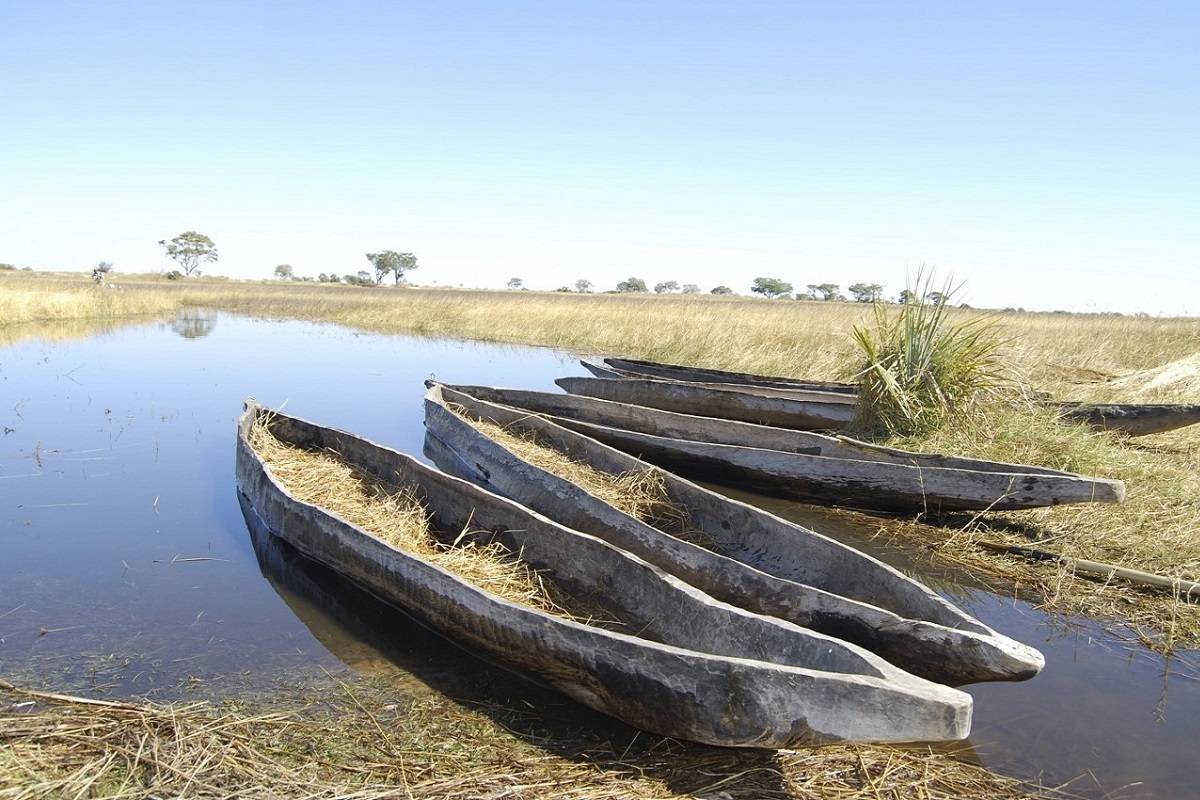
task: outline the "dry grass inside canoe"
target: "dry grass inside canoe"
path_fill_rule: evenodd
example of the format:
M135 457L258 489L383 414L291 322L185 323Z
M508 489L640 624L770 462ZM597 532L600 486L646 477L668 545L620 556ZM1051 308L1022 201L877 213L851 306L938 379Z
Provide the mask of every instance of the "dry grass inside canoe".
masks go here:
M500 597L565 617L576 618L565 611L538 574L516 558L501 543L478 544L461 535L453 546L442 543L431 532L428 512L412 491L385 485L349 465L331 451L315 452L283 443L270 431L269 423L260 418L250 430L250 443L276 479L296 498L324 508L387 543L445 569Z
M702 546L712 546L712 541L705 533L694 529L686 511L671 500L661 473L651 469L614 474L606 473L541 443L531 434L517 434L495 423L470 416L461 408L451 405L452 409L484 434L527 462L572 482L598 498L627 514L667 532Z

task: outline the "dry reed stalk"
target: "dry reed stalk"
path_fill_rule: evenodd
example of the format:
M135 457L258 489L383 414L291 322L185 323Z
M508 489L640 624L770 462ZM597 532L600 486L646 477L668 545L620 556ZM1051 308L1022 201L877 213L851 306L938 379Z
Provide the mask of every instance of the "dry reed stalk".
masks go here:
M652 469L614 474L604 472L541 443L530 433L517 434L495 423L473 417L452 404L451 408L477 429L522 459L579 486L589 493L630 516L690 541L711 543L707 536L693 527L686 510L671 500L661 473Z
M530 800L640 800L647 798L727 797L733 800L854 800L919 797L935 800L968 797L993 800L1054 796L927 748L839 746L775 753L701 747L623 729L558 731L552 742L524 732L539 712L524 704L490 705L486 713L436 693L425 699L398 698L393 690L361 684L320 687L313 697L289 698L286 709L267 704L217 707L204 703L165 705L135 702L96 705L86 699L24 690L0 681L0 800L101 797L111 800L147 800L164 797L257 800L282 797L339 798L346 800L508 797Z
M479 544L469 539L465 529L451 546L439 541L431 531L428 512L412 490L385 485L353 468L331 451L315 452L283 443L270 432L269 422L260 417L250 431L250 443L276 479L296 498L323 508L395 547L445 569L481 588L506 599L565 617L571 617L551 594L541 577L498 542Z

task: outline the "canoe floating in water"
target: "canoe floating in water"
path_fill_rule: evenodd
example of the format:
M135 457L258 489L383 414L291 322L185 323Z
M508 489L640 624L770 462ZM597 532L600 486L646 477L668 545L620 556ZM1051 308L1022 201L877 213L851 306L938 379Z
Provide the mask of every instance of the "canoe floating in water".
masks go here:
M957 740L968 734L972 700L966 694L905 673L869 651L778 619L762 616L717 601L638 558L593 537L569 529L508 500L369 441L249 404L239 426L236 463L238 486L263 526L310 558L327 566L467 648L554 687L584 704L651 732L716 745L774 748L833 741ZM284 444L329 453L370 478L418 497L447 547L462 541L498 542L556 588L569 611L571 598L586 599L589 608L601 607L627 634L501 598L424 558L391 545L323 508L297 499L278 481L250 443L251 428L261 419Z
M856 395L859 389L854 383L807 380L693 367L639 360L608 357L599 359L582 359L580 363L599 377L611 377L618 375L629 377L635 376L687 382L730 384L796 390L812 390Z
M524 410L485 401L434 383L426 396L426 453L442 468L472 480L574 529L593 534L658 566L716 598L752 611L780 618L864 646L912 674L950 684L1031 678L1045 663L1039 652L993 631L919 583L866 554L752 506L725 497ZM497 424L516 435L536 438L537 442L610 476L649 472L660 480L670 503L681 512L690 529L675 535L619 510L575 483L528 462L471 424L467 417Z
M1164 432L1200 423L1200 405L1158 404L1098 404L1062 403L1062 417L1069 420L1083 422L1096 429L1110 431L1132 436L1138 436Z
M828 395L837 399L807 399L781 392L770 396L732 386L725 387L641 378L619 379L571 377L556 380L557 384L569 393L689 414L735 420L802 430L838 430L853 421L856 406L843 395Z
M845 393L850 398L857 398L857 384L814 381L692 367L646 361L608 357L597 359L582 359L580 363L599 378L647 378L703 385L730 390L742 385L744 391L781 390L792 393L814 391ZM1086 423L1094 429L1135 436L1165 432L1200 423L1200 404L1098 404L1056 401L1041 393L1036 393L1047 405L1060 407L1062 419Z
M549 416L556 423L679 474L716 481L763 493L823 504L882 510L1008 510L1087 502L1121 502L1125 493L1124 483L1038 467L906 452L812 433L676 413L581 396L475 386L450 386L481 400L513 406Z

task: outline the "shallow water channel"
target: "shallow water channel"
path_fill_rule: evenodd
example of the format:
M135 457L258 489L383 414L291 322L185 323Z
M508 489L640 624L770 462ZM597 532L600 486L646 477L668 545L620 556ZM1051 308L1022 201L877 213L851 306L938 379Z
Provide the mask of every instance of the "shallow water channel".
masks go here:
M547 349L357 333L333 325L264 321L193 311L177 319L92 332L54 327L0 347L0 677L61 690L167 699L273 688L285 682L321 681L327 669L389 674L400 690L441 690L479 704L525 698L552 730L554 716L611 723L465 655L276 541L248 532L233 481L235 422L246 396L309 419L348 430L421 457L423 379L554 390L553 377L583 373L568 353ZM1120 797L1191 796L1200 781L1200 671L1196 652L1163 660L1091 621L1048 616L1026 603L993 593L957 573L933 570L866 539L879 520L738 493L744 499L858 545L915 574L998 630L1041 649L1048 661L1044 673L1029 682L968 686L976 702L972 735L962 754L995 770L1088 794Z

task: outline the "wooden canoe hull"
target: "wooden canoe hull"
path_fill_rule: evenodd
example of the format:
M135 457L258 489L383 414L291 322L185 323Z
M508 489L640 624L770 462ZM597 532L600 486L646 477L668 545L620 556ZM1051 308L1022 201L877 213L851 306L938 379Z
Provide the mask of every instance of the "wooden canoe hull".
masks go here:
M838 403L853 405L857 403L857 394L840 391L831 391L817 385L797 384L788 386L774 385L763 385L755 383L733 383L717 381L686 381L670 378L649 376L610 367L606 365L583 359L579 362L590 372L598 378L613 379L651 379L717 390L732 391L767 397L773 397L813 402Z
M736 384L740 385L833 392L853 395L858 393L858 386L852 383L825 381L814 381L686 366L631 359L608 357L596 360L587 359L582 361L585 367L590 364L598 364L620 374L687 382Z
M1084 477L972 471L855 461L729 445L679 440L555 417L557 423L675 472L762 493L823 504L892 511L1015 510L1085 502L1121 502L1124 498L1123 482Z
M557 379L556 383L569 393L688 414L734 420L801 430L837 430L849 424L855 417L855 405L842 398L832 402L781 396L767 396L751 392L695 384L647 379L611 379L570 377Z
M1040 653L991 630L922 585L870 556L757 508L717 494L529 412L483 401L434 383L426 397L426 452L438 465L534 509L574 529L589 532L656 565L721 600L763 614L771 615L862 645L909 672L950 684L1031 678L1044 663ZM523 433L532 433L551 446L606 473L657 470L673 501L686 510L695 526L713 539L712 547L702 547L663 532L616 509L576 485L523 460L461 418L448 404Z
M1083 422L1096 429L1110 431L1130 436L1139 436L1165 432L1200 423L1200 405L1158 404L1062 404L1062 417L1069 420Z
M261 409L249 403L239 429L236 465L239 489L265 526L304 555L331 568L459 644L555 688L586 705L654 733L718 745L774 748L829 741L889 741L963 738L969 730L970 696L909 675L860 648L722 603L594 537L573 531L467 482L433 470L404 455L342 432L279 414L272 415L272 427L283 440L303 446L335 449L343 458L372 475L416 490L442 530L471 529L501 542L571 592L608 590L628 610L642 605L658 640L618 633L555 616L499 598L422 559L392 547L321 508L293 498L254 453L246 434ZM704 651L680 646L683 641L703 642ZM803 661L829 669L796 666Z
M477 398L548 415L553 421L657 465L687 475L814 503L883 510L1007 510L1083 502L1120 502L1124 497L1124 483L1045 468L908 452L818 434L687 415L575 395L475 386L450 386Z

